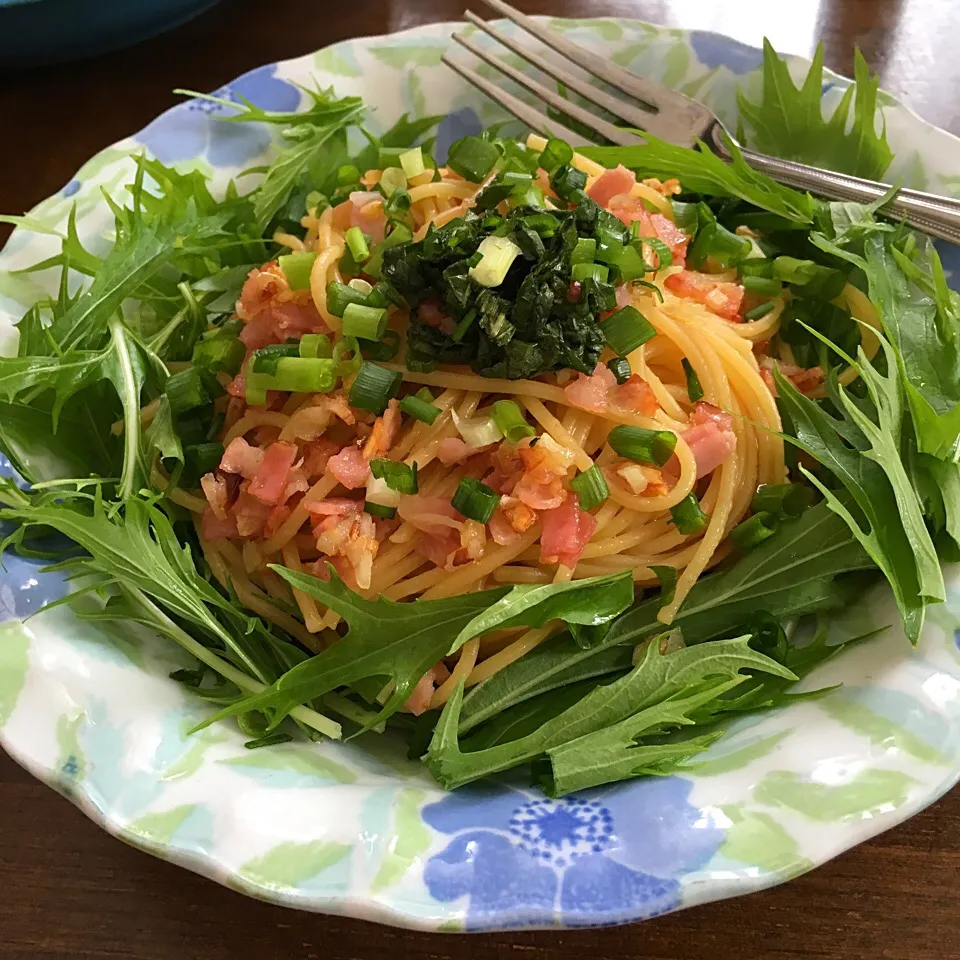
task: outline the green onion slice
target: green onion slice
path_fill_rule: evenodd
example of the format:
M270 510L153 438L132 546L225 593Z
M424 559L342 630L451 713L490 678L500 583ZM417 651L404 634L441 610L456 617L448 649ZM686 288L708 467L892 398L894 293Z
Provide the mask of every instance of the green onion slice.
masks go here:
M607 266L590 262L580 262L572 265L571 276L573 280L581 282L591 279L604 283L608 281L609 277L609 269Z
M755 514L735 527L729 534L730 541L740 550L746 552L774 534L779 524L779 519L777 515L767 512L761 512Z
M367 260L370 255L369 241L359 227L354 226L349 228L344 235L345 242L350 252L354 259L358 264Z
M678 435L669 430L653 430L627 425L617 425L608 436L608 441L612 449L620 456L637 462L662 467L674 453Z
M741 282L745 292L759 296L772 297L778 296L782 291L781 282L773 278L769 278L755 275L744 275Z
M334 389L337 379L337 364L331 359L296 357L282 357L278 362L271 389L300 393L327 393Z
M396 515L397 509L395 506L388 506L369 501L365 501L363 511L375 517L386 519L394 519Z
M269 345L255 351L252 358L252 372L275 375L280 360L285 357L295 357L300 355L299 344L283 344L279 345Z
M622 357L614 357L607 362L607 366L614 375L618 384L623 385L633 373L628 360Z
M670 509L672 521L680 533L686 536L699 533L706 529L710 519L709 515L703 512L695 494L691 492L675 506Z
M767 301L747 311L744 315L744 319L749 321L761 319L773 310L777 305L772 301Z
M418 176L425 171L425 165L421 147L417 146L409 150L404 151L399 154L397 159L401 168L408 179Z
M315 252L308 252L304 251L280 256L277 261L291 290L301 290L308 289L310 285L310 274L317 255Z
M500 494L487 485L476 479L465 477L460 482L451 501L453 508L464 516L477 522L486 524L491 518L500 499Z
M495 145L476 136L467 136L452 144L448 153L447 166L471 182L478 183L488 174L499 158L499 151Z
M526 420L520 408L513 400L500 400L493 404L492 413L495 423L509 443L515 444L526 437L533 436L536 431Z
M558 167L569 164L573 157L574 150L566 141L556 138L551 138L542 151L539 160L539 166L549 173L553 173Z
M165 386L165 391L173 414L178 415L195 408L205 406L211 402L211 398L202 381L200 371L197 367L191 366L170 376L167 380Z
M382 339L386 330L387 320L387 312L385 308L377 308L350 302L346 307L343 314L342 332L344 336L351 336L367 340L378 341Z
M581 473L570 481L570 487L578 495L581 509L589 511L603 503L609 496L609 488L602 470L595 464L587 470Z
M432 425L441 412L440 408L416 395L409 395L401 399L399 406L402 411L419 421L427 424Z
M691 363L687 358L683 358L681 362L685 373L688 396L691 402L696 402L703 399L704 393L702 386L696 373Z
M383 413L388 403L397 393L402 377L400 373L389 370L364 360L351 386L348 397L349 405L379 414Z
M606 342L617 355L622 357L626 356L657 335L652 324L632 304L623 307L602 322L601 327Z
M370 460L370 467L372 475L379 480L383 480L391 490L404 495L411 495L418 493L418 477L417 464L409 465L402 461L398 461L382 458Z
M751 501L750 507L753 514L769 513L782 517L798 517L812 504L814 497L813 491L807 486L797 483L785 483L781 484L765 484L758 489Z

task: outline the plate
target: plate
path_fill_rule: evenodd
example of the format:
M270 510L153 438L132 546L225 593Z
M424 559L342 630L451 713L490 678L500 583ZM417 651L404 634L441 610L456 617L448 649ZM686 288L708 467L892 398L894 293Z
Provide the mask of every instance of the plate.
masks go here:
M740 723L686 775L647 779L549 801L521 782L504 780L446 795L390 742L374 736L357 743L290 744L247 752L238 729L223 723L190 737L186 733L208 710L167 677L185 662L169 643L128 630L109 630L79 620L64 606L24 622L24 618L66 590L57 574L41 574L36 562L9 557L0 586L0 741L14 757L122 839L252 895L289 906L432 930L586 926L627 922L766 887L802 873L917 812L955 784L960 768L960 577L948 571L948 603L932 609L921 644L913 650L897 628L834 659L806 682L810 689L843 683L828 695ZM439 63L454 25L434 25L402 33L341 43L306 57L253 70L217 92L222 96L245 96L266 109L294 110L304 98L298 87L321 83L376 104L372 127L386 128L404 112L442 114L436 151L500 118L496 108ZM204 171L219 184L262 161L271 148L270 131L220 123L216 106L187 101L91 159L65 187L31 213L45 226L60 228L75 204L81 236L93 243L112 225L99 190L120 196L135 152L145 147L164 161ZM757 93L761 52L715 34L664 29L633 20L551 21L554 27L621 64L706 101L735 129L737 88ZM957 190L960 143L888 97L883 103L898 176L911 186L946 192ZM10 273L55 252L56 238L17 229L0 257L0 349L13 345L13 322L53 279L46 275ZM847 636L898 621L886 589L877 587L860 606L836 617L830 628ZM837 102L848 81L831 74L823 90L826 105ZM793 59L798 76L807 63Z

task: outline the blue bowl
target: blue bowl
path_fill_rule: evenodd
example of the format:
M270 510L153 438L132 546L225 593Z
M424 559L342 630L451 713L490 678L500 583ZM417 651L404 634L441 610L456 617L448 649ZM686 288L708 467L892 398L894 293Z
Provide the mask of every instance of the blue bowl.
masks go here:
M173 28L214 5L219 0L0 0L0 67L24 67L41 65L98 54L126 46Z

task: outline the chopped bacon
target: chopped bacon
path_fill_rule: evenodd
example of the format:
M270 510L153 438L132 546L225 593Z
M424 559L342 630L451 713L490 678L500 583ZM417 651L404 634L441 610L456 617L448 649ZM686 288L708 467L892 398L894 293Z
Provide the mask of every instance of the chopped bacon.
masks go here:
M240 535L235 517L230 515L223 518L218 518L213 511L212 507L207 506L201 516L201 535L204 541L209 542L225 539L233 539Z
M311 501L305 505L307 510L310 514L323 517L336 516L342 516L361 511L363 505L362 501L345 498L326 498L328 499Z
M442 536L451 530L455 530L458 542L464 519L447 498L420 496L407 496L402 499L398 508L398 515L418 529L432 535Z
M225 473L238 474L247 479L252 478L260 468L265 452L249 445L243 437L236 437L230 443L225 450L218 468Z
M603 364L598 364L592 375L579 374L577 380L567 385L564 389L565 394L572 405L588 412L602 414L607 410L609 403L609 394L611 389L616 386L616 379L612 372Z
M497 544L502 546L514 542L520 535L507 518L502 506L498 506L495 510L488 523L489 531L492 538ZM530 511L535 520L537 515Z
M227 511L229 504L229 493L226 479L218 474L208 473L201 478L201 487L210 507L217 519L222 521L227 519Z
M304 493L309 489L310 485L303 468L303 461L295 465L288 476L288 480L283 492L280 502L285 503L298 494Z
M460 537L454 530L447 530L440 534L428 534L419 538L415 544L415 551L437 566L446 569L451 570L456 566L457 556L461 549Z
M816 366L809 368L803 368L792 364L788 364L769 357L762 357L760 361L761 375L773 398L778 398L776 384L772 374L775 368L802 393L808 393L818 388L824 381L826 375L822 367Z
M368 589L371 583L372 565L380 547L374 518L358 509L352 509L348 511L328 514L314 527L317 549L328 557L344 557L349 562L357 588Z
M270 505L251 495L244 489L240 494L234 507L234 514L236 518L239 537L252 537L260 535L272 509Z
M366 484L370 469L369 464L358 447L350 445L346 447L337 454L330 457L327 463L327 471L342 485L348 489L356 489Z
M662 470L648 465L627 461L614 468L612 472L614 477L633 494L652 497L665 495L675 481L678 474L673 476L672 482L669 481L666 469Z
M731 415L708 403L702 402L696 404L690 419L692 425L680 435L690 448L696 462L698 479L712 472L725 461L736 448L737 438L732 428L733 420Z
M548 434L543 434L534 445L529 439L516 446L523 466L523 474L512 490L513 495L534 510L548 510L561 506L566 496L563 486L563 480L573 463L574 457L572 452L556 443Z
M316 477L321 475L325 472L329 459L340 451L340 446L325 436L319 438L304 445L303 449L304 463L304 469L309 477Z
M484 553L486 541L486 526L468 518L464 523L460 536L460 545L467 561L474 561L480 559Z
M289 286L277 262L272 260L262 267L251 270L242 288L237 305L237 313L241 320L248 322L264 310L276 297L289 290Z
M580 509L578 497L571 496L566 499L561 506L541 513L542 529L540 541L541 549L541 563L559 563L571 569L575 567L586 545L596 530L597 522L592 515Z
M659 409L659 405L649 384L638 375L634 374L623 384L617 387L614 394L616 405L634 411L642 416L653 417Z
M252 269L245 282L236 305L236 313L245 325L238 337L251 351L270 344L281 343L291 337L298 338L307 332L326 332L327 328L319 314L307 290L291 290L285 276L276 261L272 261L259 268Z
M446 466L462 464L471 457L490 451L493 445L489 445L482 447L473 447L458 437L449 437L440 441L437 450L438 459Z
M450 314L443 310L438 300L430 298L423 301L417 306L417 317L422 323L440 330L448 335L452 334L456 327L456 322Z
M513 488L513 495L529 507L538 510L549 510L557 508L564 502L566 495L562 480L557 478L547 482L538 483L525 473Z
M405 703L405 709L417 717L425 712L429 707L436 687L443 683L451 675L443 663L439 662L424 674Z
M275 332L271 315L266 313L248 319L238 337L243 344L251 351L257 350L265 346L282 342L282 338Z
M616 168L605 170L586 192L589 197L602 207L606 207L613 197L622 194L629 194L637 182L635 174L622 165L618 165Z
M382 242L385 233L386 221L382 203L383 196L377 192L355 191L349 195L349 199L334 207L333 212L334 223L343 230L354 226L358 227L376 243Z
M641 181L645 186L649 187L664 196L671 196L681 193L682 189L679 180L674 177L662 182L657 178L646 178Z
M264 503L274 505L282 501L292 469L298 455L297 445L283 441L276 441L267 446L260 466L250 483L248 493Z
M272 508L268 515L264 525L263 534L266 537L273 537L279 529L292 513L292 507L285 503L280 503Z
M744 294L743 286L735 283L717 281L708 275L685 270L670 275L664 282L665 287L677 296L704 304L710 311L730 321L741 322L740 311Z
M627 192L612 197L606 205L607 209L627 225L636 222L640 222L640 235L659 239L670 248L673 259L673 265L683 265L690 237L678 228L671 220L661 214L650 214L641 198L633 197Z
M384 414L376 419L372 430L363 450L363 457L368 460L386 455L393 445L399 432L401 420L398 401L390 400Z

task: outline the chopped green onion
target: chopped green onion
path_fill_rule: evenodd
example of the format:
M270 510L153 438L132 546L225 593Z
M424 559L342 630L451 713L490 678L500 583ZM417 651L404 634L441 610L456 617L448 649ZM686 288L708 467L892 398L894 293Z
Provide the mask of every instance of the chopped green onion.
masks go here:
M222 370L234 376L238 373L242 365L246 350L244 344L235 336L218 333L216 335L198 340L194 347L192 355L192 365L199 369L215 372Z
M507 237L487 236L478 245L477 252L481 254L481 261L475 266L469 268L469 276L480 285L489 288L496 287L502 283L515 259L521 252L520 247Z
M432 425L441 411L436 405L416 395L409 395L402 398L399 405L401 410L419 421Z
M813 503L813 491L807 486L797 483L784 483L782 484L765 484L758 489L751 501L750 508L755 513L770 513L783 517L798 517Z
M721 264L727 266L741 261L746 258L752 247L750 238L738 236L713 220L702 228L696 238L688 256L689 266L695 269L699 268L707 257L711 257Z
M626 305L602 322L601 327L606 342L617 355L623 357L631 353L656 335L656 331L652 324L632 305Z
M690 203L673 200L671 202L674 215L674 221L677 228L684 232L692 235L696 233L699 223L698 205L695 203Z
M333 389L337 380L337 364L331 359L297 357L282 357L277 365L273 389L298 393L327 393Z
M374 286L364 279L358 277L350 280L347 285L350 288L365 297L367 297L375 290Z
M518 405L514 401L508 400L495 401L492 408L493 419L507 441L513 445L526 437L534 435L536 431L526 420Z
M595 255L595 260L611 265L616 265L623 255L625 247L623 243L617 238L607 234L598 233L598 242Z
M628 283L643 277L651 268L634 245L621 248L623 249L615 263L621 282Z
M284 344L282 345L269 345L255 351L252 358L252 371L256 373L263 373L271 376L276 374L278 363L282 357L295 357L300 355L299 346L295 344Z
M247 405L261 407L267 405L267 391L277 389L274 383L274 379L271 375L253 372L249 368L244 378L245 389L244 398Z
M779 517L773 513L761 512L755 514L735 527L729 534L729 539L739 550L746 552L774 534L779 524Z
M379 278L384 250L413 240L413 233L406 224L393 220L393 228L386 236L383 242L378 244L372 256L366 263L363 271L370 276Z
M346 378L354 376L363 363L359 342L354 337L342 337L334 345L332 358L338 367L338 372L341 377ZM350 354L350 360L344 359L347 354Z
M406 187L407 183L407 178L402 168L393 166L383 169L378 185L388 199L395 191Z
M367 340L378 341L382 338L386 330L387 318L387 312L385 308L376 308L354 303L349 303L343 314L342 332L344 336L351 336Z
M687 358L683 358L681 362L685 373L688 397L691 402L696 402L702 400L704 396L704 391L695 370L690 362Z
M776 279L753 275L744 275L741 282L745 292L759 296L772 297L778 296L782 291L781 283Z
M618 425L608 434L608 443L618 455L631 460L660 467L666 463L674 453L677 440L677 435L671 431L663 430L658 431L627 425Z
M359 181L361 174L359 168L352 164L346 164L339 167L337 174L337 181L339 186L346 186L354 184Z
M207 405L211 402L211 398L202 381L200 368L191 366L172 375L166 380L165 391L173 414L178 415L195 408Z
M739 265L741 277L745 278L749 276L755 277L774 278L774 261L769 259L748 259Z
M448 153L447 166L470 182L479 183L491 170L499 158L500 154L498 148L492 143L475 136L466 136L452 144Z
M385 215L389 218L402 218L410 210L412 202L408 191L403 187L396 187L392 192L383 205Z
M680 533L686 536L699 533L706 529L710 519L709 515L703 512L695 494L691 492L670 510L672 521Z
M359 227L354 226L349 228L344 235L344 239L349 250L354 259L358 264L363 262L369 258L370 252L368 240Z
M418 493L418 479L416 462L411 466L402 461L378 458L370 461L371 472L374 477L385 482L390 489L401 494L410 495Z
M403 376L398 372L388 370L368 361L364 360L351 386L348 397L349 405L378 414L383 414L389 400L395 396Z
M418 146L411 149L401 152L398 157L399 164L408 179L418 176L425 171L425 164L421 148Z
M334 316L343 317L345 310L349 304L364 304L367 295L349 285L344 284L337 281L333 281L327 285L327 307Z
M557 138L550 138L539 157L539 165L550 174L559 167L570 163L573 157L574 150L567 142Z
M461 342L477 316L477 309L471 308L458 323L451 335L451 339L458 343Z
M480 417L460 417L454 409L452 415L454 423L464 442L473 447L480 448L499 441L504 436L497 423L492 416Z
M513 190L507 200L507 204L510 209L526 206L543 209L545 203L543 190L539 185L529 184L521 188L522 187L518 187Z
M629 379L632 374L632 370L629 362L626 358L620 357L614 357L607 362L607 366L614 375L618 384L622 385Z
M490 520L500 500L500 494L487 485L476 479L465 477L460 482L451 501L453 508L464 516L477 522L485 524Z
M596 255L597 243L596 239L580 237L577 241L571 254L571 264L586 263L593 263Z
M432 403L434 398L432 393L428 387L423 386L413 395L425 402Z
M750 321L760 319L765 316L775 308L776 304L772 301L766 301L748 311L744 315L744 319Z
M299 356L306 358L330 358L332 355L332 347L330 339L326 334L304 334L299 343Z
M388 362L394 359L399 351L401 337L397 331L387 329L379 341L364 340L361 348L363 358L379 362Z
M224 451L222 444L215 442L205 442L184 447L184 457L185 469L193 476L200 477L216 469L221 461Z
M381 169L398 166L400 157L405 150L405 147L392 147L380 146L378 153L378 164Z
M572 264L571 276L573 280L582 282L591 279L604 283L608 281L609 277L609 268L601 264L581 262Z
M552 174L550 182L552 187L559 197L569 202L579 199L587 182L587 174L572 166L568 165L562 165Z
M669 246L660 239L653 237L644 237L639 239L639 244L648 246L657 257L657 263L656 270L665 269L673 264L673 254ZM654 269L652 263L649 269Z
M579 474L570 481L570 487L578 496L581 509L589 511L603 503L609 496L609 488L603 472L599 466L595 464L585 471Z
M523 224L536 232L540 237L547 238L554 236L559 225L559 221L556 217L549 213L538 213L525 216L522 220Z
M364 501L364 512L376 517L383 519L394 519L396 515L397 509L395 506L387 506L369 501Z
M304 290L309 288L311 271L317 255L315 252L308 252L304 251L280 256L277 261L291 290Z

